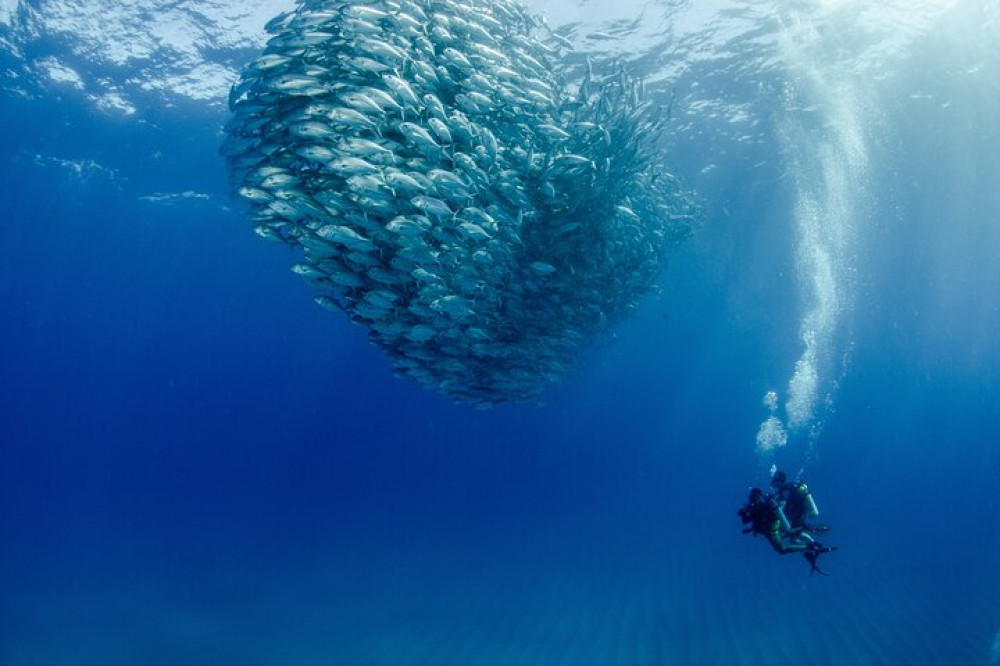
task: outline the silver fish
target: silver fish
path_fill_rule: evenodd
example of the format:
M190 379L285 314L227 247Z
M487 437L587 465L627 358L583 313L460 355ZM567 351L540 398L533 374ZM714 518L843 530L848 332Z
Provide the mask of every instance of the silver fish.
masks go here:
M351 228L340 225L335 225L331 224L323 227L317 232L320 237L331 242L338 243L352 249L366 251L374 250L375 246L370 239L363 237Z

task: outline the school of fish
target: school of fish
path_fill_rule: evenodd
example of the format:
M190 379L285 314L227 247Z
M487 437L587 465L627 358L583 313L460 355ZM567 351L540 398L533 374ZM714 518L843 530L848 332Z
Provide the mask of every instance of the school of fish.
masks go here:
M368 328L370 339L386 351L396 370L459 401L481 406L536 399L545 384L560 380L580 363L584 350L632 310L657 277L670 250L690 232L694 213L675 179L660 165L656 144L663 122L643 99L641 86L620 70L598 79L587 62L572 69L559 64L569 44L516 3L505 0L309 0L267 24L271 38L264 52L248 66L230 94L231 117L222 150L259 236L293 245L301 258L291 269L320 289L315 301Z

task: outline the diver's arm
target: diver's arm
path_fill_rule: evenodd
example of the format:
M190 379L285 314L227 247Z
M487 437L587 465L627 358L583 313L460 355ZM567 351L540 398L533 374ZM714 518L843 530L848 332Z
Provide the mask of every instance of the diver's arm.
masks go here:
M783 510L785 505L785 501L781 501L777 503L777 512L784 532L791 532L791 526Z

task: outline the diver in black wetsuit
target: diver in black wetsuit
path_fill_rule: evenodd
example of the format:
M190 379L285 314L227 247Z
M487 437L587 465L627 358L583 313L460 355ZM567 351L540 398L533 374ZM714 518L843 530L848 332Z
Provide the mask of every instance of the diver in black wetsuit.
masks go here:
M807 517L814 517L818 515L818 510L807 485L798 481L788 481L785 472L779 470L774 472L770 484L775 490L775 499L785 519L785 529L789 534L797 536L806 541L813 541L816 534L824 534L830 532L831 528L827 525L813 525L805 523Z
M820 554L832 551L836 548L826 547L812 539L800 540L801 533L792 533L784 528L781 511L773 496L764 494L760 488L751 488L747 503L737 511L743 524L748 525L743 532L763 535L775 551L781 554L801 552L811 566L810 575L817 573L828 575L817 566L817 561Z

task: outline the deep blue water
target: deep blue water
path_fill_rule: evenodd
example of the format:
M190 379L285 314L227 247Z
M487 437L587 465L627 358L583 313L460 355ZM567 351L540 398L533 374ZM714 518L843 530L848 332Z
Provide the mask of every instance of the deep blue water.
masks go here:
M29 100L10 93L0 98L0 659L2 664L840 664L990 664L1000 659L1000 554L1000 309L1000 217L997 77L980 88L948 76L955 68L934 60L953 32L916 46L891 90L854 109L879 121L867 144L863 186L849 186L856 233L850 248L850 303L839 316L817 416L772 457L754 450L766 390L785 391L802 346L799 333L810 275L795 263L802 236L795 203L811 181L832 185L838 169L810 166L808 141L781 148L782 106L758 111L768 142L720 140L727 127L706 120L696 133L677 119L670 161L705 206L704 223L672 260L637 314L540 403L473 411L397 377L361 328L314 305L310 288L289 271L289 250L254 237L216 151L227 112L195 102L160 107L152 93L136 118L98 112L72 91L50 86ZM741 535L736 510L773 461L810 482L839 551L822 559L830 578L811 577L801 558L774 556L763 540ZM740 96L741 77L723 73L702 81ZM209 196L154 203L141 197L191 190ZM821 147L830 126L806 120L806 133ZM951 103L921 106L910 90L927 90ZM946 25L963 26L972 10L961 4Z

